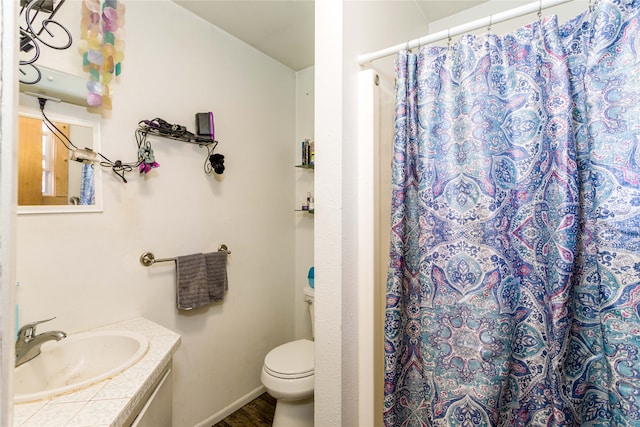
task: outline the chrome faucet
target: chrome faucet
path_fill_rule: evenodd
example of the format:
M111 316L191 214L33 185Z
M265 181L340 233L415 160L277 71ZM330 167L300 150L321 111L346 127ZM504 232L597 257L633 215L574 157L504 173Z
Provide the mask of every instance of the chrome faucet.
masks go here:
M65 338L66 334L61 331L48 331L38 335L36 335L36 326L41 323L47 322L55 319L55 317L48 319L29 323L20 328L18 334L15 346L16 359L15 366L19 366L36 357L41 353L41 347L45 342L53 340L59 341Z

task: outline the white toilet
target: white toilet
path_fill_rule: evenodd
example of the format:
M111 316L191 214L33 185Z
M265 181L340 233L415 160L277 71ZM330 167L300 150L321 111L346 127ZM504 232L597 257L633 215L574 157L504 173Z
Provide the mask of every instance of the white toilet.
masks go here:
M277 400L272 427L314 427L314 342L306 339L301 339L278 346L266 355L261 375L261 380L268 393ZM305 301L308 305L311 319L312 335L314 324L314 312L313 308L314 290L309 287L305 287Z

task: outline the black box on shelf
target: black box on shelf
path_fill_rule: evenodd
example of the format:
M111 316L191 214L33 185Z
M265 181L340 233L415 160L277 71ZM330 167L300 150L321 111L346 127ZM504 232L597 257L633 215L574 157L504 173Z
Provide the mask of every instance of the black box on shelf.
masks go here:
M205 113L196 113L196 132L198 135L210 137L213 141L215 139L214 124L214 117L212 112Z

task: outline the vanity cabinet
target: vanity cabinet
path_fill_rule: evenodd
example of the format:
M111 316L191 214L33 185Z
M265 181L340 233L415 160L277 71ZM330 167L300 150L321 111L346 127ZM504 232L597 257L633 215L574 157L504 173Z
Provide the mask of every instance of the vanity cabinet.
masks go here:
M172 359L180 344L180 335L147 319L139 317L97 328L93 330L132 331L146 336L149 341L149 350L137 363L117 375L82 389L40 401L15 404L13 413L14 427L40 426L55 427L84 426L141 427L172 427Z
M171 368L167 369L155 388L131 425L131 427L172 427L172 393Z

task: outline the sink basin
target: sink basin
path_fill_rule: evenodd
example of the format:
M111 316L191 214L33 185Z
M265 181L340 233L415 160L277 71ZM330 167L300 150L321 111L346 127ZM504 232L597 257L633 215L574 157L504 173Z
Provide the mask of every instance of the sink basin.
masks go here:
M14 401L18 403L48 398L83 388L100 381L113 377L134 364L143 357L149 346L148 339L143 335L126 331L96 331L73 334L60 341L47 342L41 346L41 355L14 369Z

